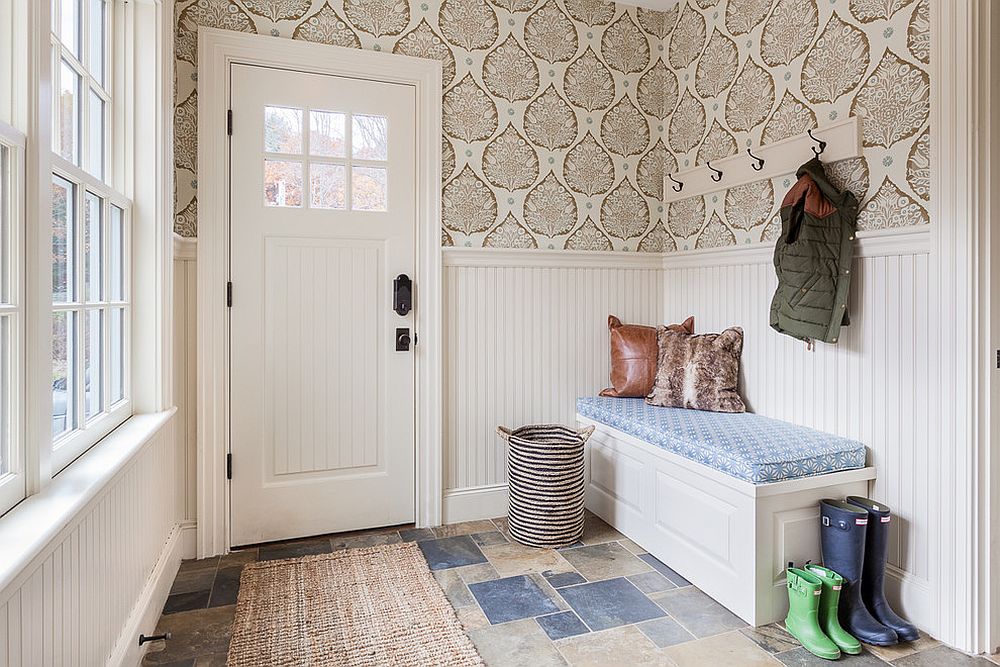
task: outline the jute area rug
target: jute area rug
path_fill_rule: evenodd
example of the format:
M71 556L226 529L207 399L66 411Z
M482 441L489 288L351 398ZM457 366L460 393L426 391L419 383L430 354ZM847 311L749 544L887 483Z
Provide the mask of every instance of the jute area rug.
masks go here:
M414 542L343 551L293 559L247 564L242 573L227 667L279 667L329 665L358 667L413 666L460 666L484 664Z

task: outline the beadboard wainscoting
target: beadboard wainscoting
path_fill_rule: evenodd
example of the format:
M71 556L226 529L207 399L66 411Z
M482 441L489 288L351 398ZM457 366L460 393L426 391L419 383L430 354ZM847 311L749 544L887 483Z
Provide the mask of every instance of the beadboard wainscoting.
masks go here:
M0 664L16 666L66 665L136 665L141 657L137 635L153 631L182 557L193 555L194 533L176 519L177 495L174 410L163 413L134 417L61 473L52 484L4 517L9 531L21 542L31 532L52 531L32 537L30 546L4 546L3 555L19 562L15 570L8 561L0 565Z
M802 342L774 331L769 327L769 305L776 286L771 247L757 246L752 249L682 253L665 257L664 316L667 321L694 314L698 332L719 331L730 326L741 326L746 333L741 366L741 390L753 412L859 440L867 445L878 476L870 493L893 508L895 525L890 543L891 588L903 611L923 628L937 624L933 581L935 564L933 526L938 447L932 442L930 416L939 395L932 385L934 352L930 330L933 315L929 257L930 237L926 230L909 233L870 235L860 240L854 266L849 310L851 322L836 345L817 343L812 351Z
M581 252L519 251L445 248L443 281L444 343L444 522L506 514L506 481L504 449L495 431L497 425L515 426L540 422L575 423L575 397L594 394L607 385L609 372L607 316L614 313L625 322L660 323L665 303L662 254Z

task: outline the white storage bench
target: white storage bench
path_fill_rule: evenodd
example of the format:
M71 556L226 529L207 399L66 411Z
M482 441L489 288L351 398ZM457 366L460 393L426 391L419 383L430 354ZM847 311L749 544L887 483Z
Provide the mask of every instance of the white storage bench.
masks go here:
M649 406L641 399L587 397L577 400L578 423L597 427L587 446L587 505L589 509L751 625L757 626L783 619L788 609L783 570L788 562L821 561L818 499L867 494L876 469L866 465L867 451L862 443L749 413L735 415Z

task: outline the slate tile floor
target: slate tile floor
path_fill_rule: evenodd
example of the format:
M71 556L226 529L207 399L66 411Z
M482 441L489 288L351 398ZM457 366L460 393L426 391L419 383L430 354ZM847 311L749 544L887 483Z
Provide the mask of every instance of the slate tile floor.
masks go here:
M809 654L778 624L752 629L689 582L595 516L588 515L586 531L579 544L560 550L526 548L510 540L505 519L467 522L427 530L406 526L265 545L210 559L184 562L177 576L156 631L173 633L170 642L154 642L142 664L179 667L220 667L225 664L241 569L248 562L330 552L339 549L416 541L463 624L488 664L494 667L598 666L602 667L652 665L681 666L759 665L812 667L831 664ZM889 648L867 648L863 654L842 659L844 665L915 667L946 665L991 667L1000 660L966 656L925 637L917 642Z

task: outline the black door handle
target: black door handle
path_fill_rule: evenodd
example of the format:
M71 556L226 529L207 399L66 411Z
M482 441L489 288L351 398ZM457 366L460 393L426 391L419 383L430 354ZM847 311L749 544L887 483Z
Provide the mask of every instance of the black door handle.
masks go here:
M412 308L412 280L405 274L400 274L393 280L393 308L396 313L401 316L407 315Z
M409 351L411 342L410 332L409 328L396 328L396 351Z

